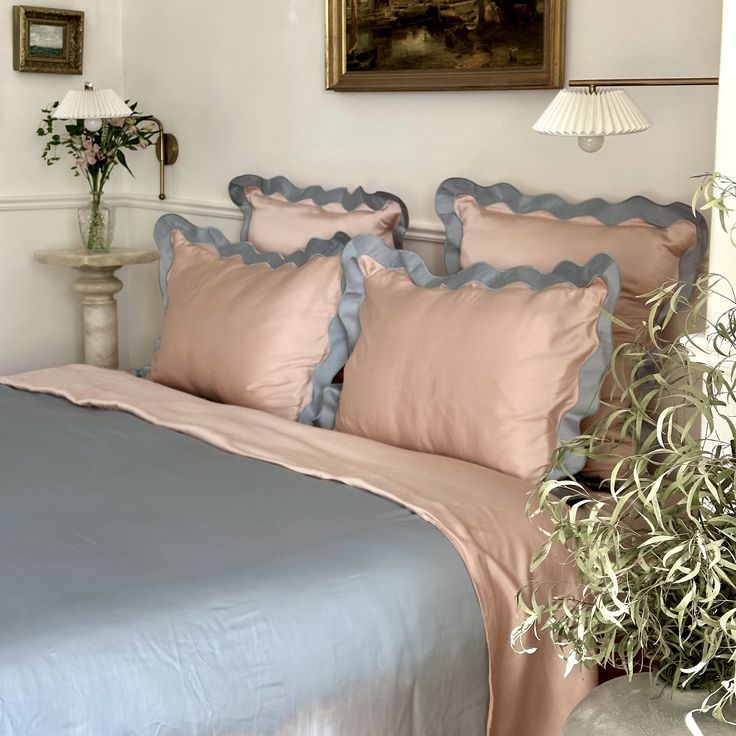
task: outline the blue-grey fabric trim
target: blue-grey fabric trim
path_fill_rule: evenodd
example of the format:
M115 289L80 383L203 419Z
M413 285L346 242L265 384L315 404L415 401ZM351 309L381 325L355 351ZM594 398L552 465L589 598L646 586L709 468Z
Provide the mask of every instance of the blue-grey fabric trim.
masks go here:
M620 291L620 274L614 260L607 254L594 255L583 267L568 261L560 263L550 273L543 273L526 265L506 270L499 270L486 263L478 263L458 273L442 277L432 275L419 255L409 251L397 251L387 247L380 239L371 235L361 235L351 240L341 254L345 284L344 296L338 309L350 353L354 349L361 333L360 310L365 294L365 278L358 259L363 255L369 256L386 268L405 270L416 286L423 288L443 287L453 290L474 282L494 291L512 283L523 283L533 290L538 291L557 284L568 283L580 288L588 287L595 278L602 278L607 285L607 295L603 305L605 310L612 313ZM578 400L574 407L563 415L559 428L559 441L571 440L580 434L580 421L598 410L598 386L612 355L612 324L602 312L597 324L599 344L594 352L584 363L580 370ZM323 421L332 420L327 426L333 426L342 386L331 386L323 403ZM550 473L549 478L562 477L566 472L572 474L582 469L586 459L569 453L564 460L565 471Z
M285 257L277 253L259 252L250 242L230 243L221 231L212 227L199 227L177 214L164 214L157 222L154 229L154 238L160 252L159 269L159 281L165 310L168 302L167 287L168 273L173 263L172 230L179 230L191 243L207 243L213 245L222 257L238 256L248 265L263 263L274 269L286 264L293 264L299 268L314 257L339 256L349 238L345 233L338 233L330 240L312 239L306 248ZM343 367L348 357L342 324L336 315L329 325L328 336L329 348L325 357L315 370L312 377L312 399L298 417L299 423L319 425L325 389L331 385L335 376Z
M317 184L301 189L283 176L278 176L268 179L252 174L246 174L234 178L228 186L230 198L243 212L244 222L241 232L241 239L247 242L252 215L252 208L245 194L245 188L253 186L258 187L264 195L282 194L288 201L295 203L305 199L311 199L320 206L330 203L338 203L347 211L352 211L362 204L366 204L375 211L380 210L391 200L399 204L402 215L393 230L394 247L400 250L403 246L403 239L409 224L408 210L404 202L396 195L382 191L367 194L361 186L352 193L345 187L326 190Z
M616 225L633 218L639 218L652 225L659 227L667 227L680 220L688 220L695 224L697 232L696 244L680 258L679 281L692 285L697 275L699 265L708 250L708 229L704 217L698 212L694 213L691 206L680 202L664 205L658 204L642 196L634 196L622 202L611 203L599 198L590 199L577 204L570 204L556 194L525 195L509 183L499 183L488 186L481 186L465 178L451 178L444 181L438 188L435 199L435 208L446 229L445 263L448 273L456 273L460 268L460 256L463 233L462 223L454 211L455 198L461 194L470 194L483 207L498 203L506 203L517 215L542 210L548 212L558 219L567 219L583 216L592 216L605 225ZM689 298L691 290L686 289L682 297Z

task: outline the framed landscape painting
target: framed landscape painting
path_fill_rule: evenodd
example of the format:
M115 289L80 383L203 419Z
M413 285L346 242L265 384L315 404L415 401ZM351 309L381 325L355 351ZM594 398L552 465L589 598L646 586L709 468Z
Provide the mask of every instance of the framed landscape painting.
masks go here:
M326 35L326 88L340 91L508 89L560 88L564 78L565 0L327 0Z
M82 74L83 56L84 12L41 7L17 5L13 7L13 68L18 71L43 73Z

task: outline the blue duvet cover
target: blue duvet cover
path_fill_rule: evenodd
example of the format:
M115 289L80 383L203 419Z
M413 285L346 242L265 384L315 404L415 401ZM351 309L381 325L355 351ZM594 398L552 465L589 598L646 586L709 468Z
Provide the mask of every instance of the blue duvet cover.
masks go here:
M76 407L63 399L0 387L0 736L481 736L485 734L488 703L488 654L478 602L463 562L443 534L405 508L363 490L308 477L274 465L226 453L200 441L119 412Z

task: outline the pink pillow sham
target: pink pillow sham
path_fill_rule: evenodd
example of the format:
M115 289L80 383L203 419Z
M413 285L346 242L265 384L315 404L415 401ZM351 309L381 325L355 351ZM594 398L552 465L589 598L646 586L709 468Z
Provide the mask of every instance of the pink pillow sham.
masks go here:
M343 232L352 237L362 233L374 234L388 245L393 245L393 230L402 214L397 202L389 202L380 210L375 211L364 205L350 212L345 211L337 202L318 207L311 199L293 203L278 195L265 195L258 189L252 188L246 191L246 196L253 210L248 239L257 249L288 255L301 248L312 238L328 239L338 232Z
M541 479L549 468L551 454L562 439L578 434L580 419L596 407L596 387L611 352L610 322L602 316L602 307L611 308L617 294L617 271L610 257L601 255L584 268L564 263L549 275L530 269L499 271L483 264L445 279L431 276L415 253L388 250L374 238L363 236L348 243L342 257L347 285L339 315L352 344L335 421L335 429L409 449L455 457L529 480Z
M550 270L562 260L570 260L582 266L594 253L605 252L613 256L621 270L622 288L615 315L635 328L647 317L649 310L641 296L665 283L678 281L680 271L680 259L697 243L697 232L694 222L680 219L667 227L655 227L638 218L624 221L614 226L602 224L594 218L586 216L560 220L545 212L517 215L504 203L482 208L471 194L455 198L455 210L463 226L463 237L460 255L461 269L483 260L499 268L508 268L525 263L541 270ZM614 336L619 341L631 338L631 333L614 324Z
M178 229L165 222L158 239L166 248L166 234L170 239L170 267L166 274L167 302L159 350L155 354L151 369L152 380L214 401L262 410L292 420L312 421L314 412L305 419L305 411L312 406L316 387L313 383L315 372L325 362L331 347L329 332L335 318L342 292L340 257L315 255L299 266L286 262L274 267L266 262L248 264L240 253L224 258L212 244L192 242Z
M240 239L252 243L257 249L287 256L304 247L312 238L329 239L340 231L350 237L364 233L373 234L390 246L400 248L408 222L406 208L397 196L383 192L368 194L360 188L352 193L345 189L326 190L317 186L298 188L282 176L267 180L252 174L235 178L230 184L231 199L244 211L244 224Z

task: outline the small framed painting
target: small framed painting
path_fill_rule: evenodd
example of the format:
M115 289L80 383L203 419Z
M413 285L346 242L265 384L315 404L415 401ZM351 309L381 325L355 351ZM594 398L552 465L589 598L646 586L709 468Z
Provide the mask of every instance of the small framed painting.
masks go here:
M564 80L565 0L326 0L326 85L328 89L343 91L510 89L560 88Z
M82 74L83 62L84 11L79 11L16 5L13 9L13 67L16 71L43 73Z

